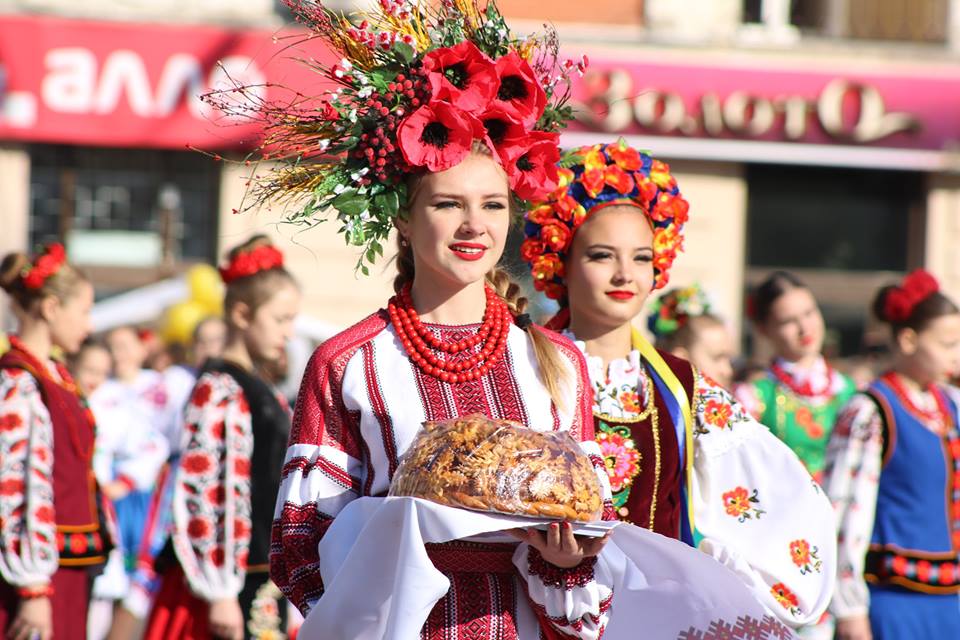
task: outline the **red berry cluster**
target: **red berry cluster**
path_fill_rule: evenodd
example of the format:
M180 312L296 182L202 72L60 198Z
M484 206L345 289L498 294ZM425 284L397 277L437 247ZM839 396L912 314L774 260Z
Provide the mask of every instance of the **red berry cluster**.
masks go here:
M410 170L396 142L396 129L410 112L429 101L430 91L426 78L427 72L421 68L412 69L409 75L400 72L387 86L387 91L373 93L363 101L361 108L367 121L376 124L375 128L365 131L352 153L353 157L368 164L371 172L360 180L361 184L368 185L374 181L395 184Z

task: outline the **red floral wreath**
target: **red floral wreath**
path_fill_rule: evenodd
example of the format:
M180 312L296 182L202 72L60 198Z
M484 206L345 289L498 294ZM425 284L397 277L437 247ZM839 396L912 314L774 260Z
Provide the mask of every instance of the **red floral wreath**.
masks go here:
M20 278L25 288L35 290L42 288L48 278L57 273L66 260L66 253L63 245L59 243L53 243L46 246L42 252L29 264L24 267L20 274Z
M939 290L939 285L936 279L928 272L922 269L916 269L905 277L900 285L892 288L887 294L883 306L883 320L896 324L905 322L909 319L917 305L924 301Z
M573 152L576 162L568 168L559 168L559 186L543 202L534 202L526 217L525 238L520 250L522 258L530 265L535 288L550 298L563 301L566 295L564 260L577 229L595 212L607 206L626 204L638 207L646 214L654 228L654 289L660 289L668 283L670 268L683 244L683 227L688 218L689 205L682 196L668 165L628 146L624 140L615 143L583 147Z
M262 245L247 251L238 253L229 263L226 267L220 267L219 272L224 283L229 284L238 279L251 276L261 271L284 267L284 258L282 252L272 245Z

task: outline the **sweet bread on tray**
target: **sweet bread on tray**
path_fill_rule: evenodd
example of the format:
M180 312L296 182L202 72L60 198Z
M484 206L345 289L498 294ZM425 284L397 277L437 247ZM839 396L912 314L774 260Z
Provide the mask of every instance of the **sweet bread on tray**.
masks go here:
M537 432L512 422L491 420L477 413L443 422L426 422L405 454L391 484L390 495L418 497L447 505L484 511L586 522L600 520L602 513L602 500L599 482L590 460L567 432Z

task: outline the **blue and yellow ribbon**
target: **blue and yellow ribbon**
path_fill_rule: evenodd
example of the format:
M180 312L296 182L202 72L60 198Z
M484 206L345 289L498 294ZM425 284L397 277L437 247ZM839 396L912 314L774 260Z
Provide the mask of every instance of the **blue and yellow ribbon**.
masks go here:
M681 519L681 540L695 547L695 531L694 516L691 496L693 469L693 431L694 417L692 411L693 405L683 385L660 354L644 337L637 329L632 329L632 347L638 350L642 359L648 363L652 371L654 381L666 404L675 428L681 455L685 465L685 482L682 488L682 497L684 504Z

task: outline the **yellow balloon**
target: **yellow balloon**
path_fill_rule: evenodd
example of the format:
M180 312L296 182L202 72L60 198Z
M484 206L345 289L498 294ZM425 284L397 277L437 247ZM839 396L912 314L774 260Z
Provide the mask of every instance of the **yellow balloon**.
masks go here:
M186 345L190 342L194 329L199 322L210 314L203 306L192 299L175 304L167 309L161 331L161 337L168 343L178 343Z
M224 291L222 281L218 272L214 267L206 264L199 264L190 268L186 274L186 278L190 293L190 300L202 306L208 315L214 315L222 313L222 307Z

